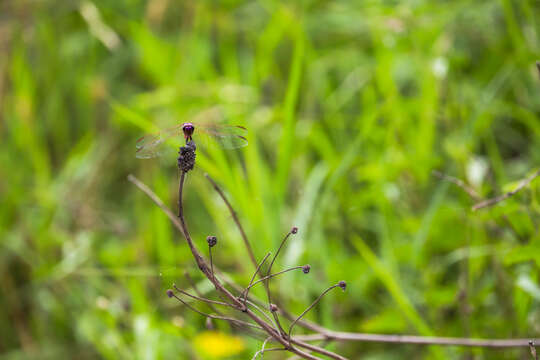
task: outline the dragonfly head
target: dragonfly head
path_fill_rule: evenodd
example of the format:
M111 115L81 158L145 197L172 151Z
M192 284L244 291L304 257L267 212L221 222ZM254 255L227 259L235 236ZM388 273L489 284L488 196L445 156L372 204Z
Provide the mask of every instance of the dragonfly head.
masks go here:
M195 129L194 125L191 123L184 123L182 127L183 132L186 140L190 140L192 139L192 135Z

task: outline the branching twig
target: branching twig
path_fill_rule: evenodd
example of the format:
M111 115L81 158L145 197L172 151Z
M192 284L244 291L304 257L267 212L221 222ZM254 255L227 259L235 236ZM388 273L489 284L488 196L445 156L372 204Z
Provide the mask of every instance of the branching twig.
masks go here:
M473 188L469 186L463 181L455 177L447 175L439 171L433 169L432 174L433 175L442 180L444 180L452 183L459 187L464 191L472 198L477 201L481 199L481 198L478 194Z
M493 198L482 201L476 204L472 208L472 210L475 211L483 208L492 206L514 195L530 184L536 177L540 176L540 170L538 170L528 177L520 181L517 187L513 190Z
M199 297L204 298L203 294L200 292L198 288L196 283L193 280L187 271L186 272L185 270L184 275L190 284L193 290ZM223 315L222 314L219 309L212 304L213 303L208 303L208 305L213 311L219 315ZM229 305L233 306L230 304L229 304Z
M226 306L231 307L234 309L239 309L233 305L229 303L217 301L197 296L191 294L177 287L176 284L172 284L173 288L178 292L192 298L209 304L213 304Z
M213 276L209 267L194 244L186 225L183 210L183 205L182 201L183 189L186 171L182 169L180 178L178 191L179 197L178 208L179 206L178 218L181 231L185 238L196 262L199 268L203 273L213 284L217 291L230 300L233 305L237 306L258 325L250 324L252 327L261 328L269 335L286 348L289 348L289 342L278 332L270 325L249 309L235 296L231 293L221 284L217 278ZM148 195L160 208L168 210L161 200L146 186L131 175L127 178L136 185ZM305 359L317 360L318 358L300 349L287 349ZM219 319L223 317L219 316L211 315L198 312L202 315L209 317ZM175 219L170 219L177 225ZM335 359L339 359L336 353ZM169 211L164 211L169 215ZM174 297L177 296L173 292ZM228 318L227 320L232 321Z
M195 308L172 292L170 289L167 293L168 297L173 297L180 301L180 302L191 310L207 318L225 320L231 322L258 329L263 331L265 330L261 327L251 323L240 320L235 318L205 313Z
M247 300L246 303L252 307L260 313L271 323L275 326L276 326L273 319L260 307L258 306L254 303L249 300Z

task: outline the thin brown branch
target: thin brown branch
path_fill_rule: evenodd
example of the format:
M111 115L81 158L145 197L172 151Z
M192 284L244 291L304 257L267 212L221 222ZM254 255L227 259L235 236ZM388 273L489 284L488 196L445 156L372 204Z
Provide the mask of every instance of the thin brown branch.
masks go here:
M204 296L198 288L197 284L195 282L189 274L188 271L185 271L184 274L194 292L201 298L205 298ZM212 302L206 304L217 314L223 316L223 312L218 309ZM240 329L241 326L238 325L234 323L231 324L233 328L237 327ZM226 303L231 307L237 309L234 305L230 304L231 303L223 302ZM218 294L222 297L223 297L219 292ZM244 332L247 329L243 329Z
M450 182L454 184L460 188L464 191L472 198L477 201L481 199L481 198L478 194L473 188L469 186L463 181L455 177L447 175L439 171L433 169L432 174L433 175L442 180Z
M225 320L231 322L243 325L244 326L255 328L261 330L265 331L264 330L263 328L254 324L240 320L235 318L205 313L197 309L179 297L175 294L171 295L178 300L184 305L187 307L191 310L199 314L208 318L215 319Z
M289 341L291 341L291 337L292 331L296 323L320 301L328 292L337 287L340 287L340 283L331 286L322 293L320 294L318 298L295 319L292 323L289 328L288 337L289 337Z
M246 289L248 290L255 285L263 281L291 271L295 270L299 270L303 269L303 266L294 266L296 267L289 268L276 273L275 273L265 276L249 285Z
M323 340L321 344L317 347L324 349L324 345L325 346L333 340L329 340L325 339L326 340ZM300 358L296 355L293 355L293 356L287 359L287 360L291 360L298 359Z
M505 348L518 347L528 347L530 342L536 343L540 342L540 338L531 340L526 338L508 339L487 339L467 338L445 337L437 337L406 335L380 334L364 333L340 332L332 330L306 320L298 320L297 325L309 330L316 332L318 334L293 336L293 340L310 341L331 340L388 343L413 344L422 345L458 346L471 347ZM280 308L280 313L289 320L294 321L293 315ZM251 298L255 303L264 304L260 299Z
M173 288L178 292L199 301L211 304L221 305L231 307L235 309L239 309L233 305L229 303L218 301L213 300L193 295L177 287L176 284L173 284Z
M540 176L540 170L538 170L528 177L520 181L517 187L513 190L493 198L482 201L474 205L472 208L473 211L492 206L514 195L530 184L536 177Z
M209 245L208 247L209 251L210 266L211 272L212 277L215 277L214 272L213 260L212 253L212 246Z
M351 341L368 342L391 343L429 345L452 346L477 347L502 348L517 347L524 347L528 346L529 339L486 339L464 338L436 337L429 337L409 335L378 334L366 333L338 332L324 327L307 320L301 319L296 324L317 334L294 336L293 339L308 341L318 341L327 339L339 341ZM278 312L290 321L294 321L296 317L284 309L280 308ZM257 298L250 296L252 302L260 306L264 306L264 302ZM240 287L235 284L230 284L238 290ZM535 344L540 342L540 339L534 339Z
M291 343L309 350L323 355L328 356L334 359L342 360L346 360L348 359L344 357L331 351L325 349L319 346L318 346L304 342L300 340L295 339L291 339Z
M198 288L197 284L196 284L187 271L186 272L185 270L184 275L190 284L193 290L199 297L204 298L204 296L200 291ZM219 315L222 315L221 311L211 303L208 303L209 307L215 312ZM229 305L233 306L230 304L229 304Z
M257 262L252 248L249 242L246 234L242 226L234 209L228 200L224 193L214 180L207 174L205 176L222 199L226 205L230 213L240 232L245 246L248 252L251 261L254 267L257 268Z
M279 247L272 260L267 271L267 272L266 276L270 275L272 268L272 267L282 248L287 240L293 232L292 231L292 230L288 232L281 242Z
M251 288L255 278L259 272L259 271L261 267L269 256L271 255L270 251L261 261L257 266L255 271L253 275L247 288L245 289L244 294L244 303L245 305L249 292L250 288Z
M183 234L183 229L181 224L178 218L163 202L151 189L131 174L126 178L140 189L144 193L164 212L171 221L176 228Z
M406 344L429 345L455 346L476 347L502 348L519 347L529 347L529 341L539 341L540 339L488 339L466 338L444 337L417 336L411 335L393 335L379 334L359 333L339 332L328 330L317 334L295 336L292 340L313 341L317 341L327 339L338 341L350 341Z
M185 277L191 286L191 287L196 294L201 298L205 298L204 296L199 289L197 285L190 275L189 275L188 271L185 271L184 274ZM212 309L212 311L219 315L223 316L223 312L218 309L212 302L206 304ZM234 323L230 324L233 328L237 327L239 329L242 327ZM232 305L228 303L227 304L231 307L236 308ZM244 332L247 329L243 329ZM218 295L222 296L221 294Z
M272 267L282 248L287 240L293 232L291 229L286 235L281 242L267 270L266 277L270 275ZM268 307L272 307L272 299L269 284L269 278L264 282L264 286L266 291L268 303ZM281 334L285 335L286 333L281 324L277 312L272 312L275 321Z
M265 317L271 323L275 326L276 326L273 319L260 307L258 306L254 303L249 300L246 300L247 305L249 305L255 309Z

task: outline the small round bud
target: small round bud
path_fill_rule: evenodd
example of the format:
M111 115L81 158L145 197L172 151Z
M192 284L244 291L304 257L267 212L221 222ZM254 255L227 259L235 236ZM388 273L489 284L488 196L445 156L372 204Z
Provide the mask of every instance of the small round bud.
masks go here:
M207 240L209 247L212 247L216 245L217 243L217 237L215 236L209 236L208 235Z
M166 291L167 296L170 298L172 298L174 295L173 290L169 289Z
M308 274L310 272L311 266L309 264L305 264L307 265L302 266L302 270L304 274Z
M296 226L292 228L291 231L292 234L296 234L298 232L298 228Z
M338 284L338 285L344 292L346 289L346 287L347 285L345 281L340 281Z
M270 311L273 312L277 312L278 310L278 309L277 305L273 304L270 304Z

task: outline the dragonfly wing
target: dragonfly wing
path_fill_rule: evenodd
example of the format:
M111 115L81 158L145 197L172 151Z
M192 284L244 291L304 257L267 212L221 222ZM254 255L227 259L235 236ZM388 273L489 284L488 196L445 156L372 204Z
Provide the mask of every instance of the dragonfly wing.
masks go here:
M171 144L170 139L177 138L182 134L182 128L180 124L171 128L167 129L155 134L149 134L138 139L136 143L136 158L150 158L162 156L175 150Z
M248 145L248 141L246 137L247 133L247 129L243 126L231 125L205 125L207 126L201 127L201 131L206 134L221 147L225 149L234 149L243 147Z

